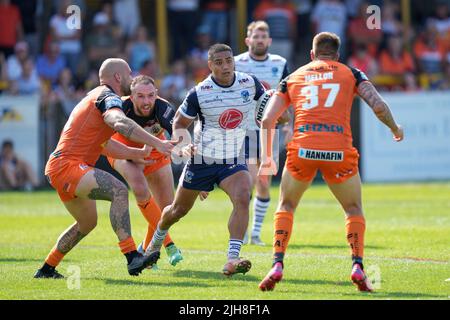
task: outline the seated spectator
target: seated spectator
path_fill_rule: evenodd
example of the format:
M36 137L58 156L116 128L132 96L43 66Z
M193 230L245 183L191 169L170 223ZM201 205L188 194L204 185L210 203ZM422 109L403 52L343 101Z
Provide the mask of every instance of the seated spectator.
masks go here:
M83 98L84 94L81 92L76 90L76 88L73 82L72 74L70 69L66 68L61 71L56 85L52 93L51 102L54 103L60 104L60 105L64 111L66 117L68 117L77 103Z
M147 30L145 26L140 26L137 30L133 40L129 42L127 46L126 51L130 65L132 71L136 72L143 66L144 62L150 60L154 61L156 56L155 51L156 51L154 42L149 39Z
M432 23L427 23L426 30L415 41L413 50L417 60L419 75L419 81L422 88L427 89L436 89L443 80L444 67L446 58L446 50L445 46L438 36L438 32L435 25Z
M64 58L60 53L59 42L53 41L45 50L44 54L40 55L37 59L36 65L38 74L42 81L46 81L49 85L53 87L57 83L59 75L66 66L66 62Z
M16 95L22 95L35 94L40 92L41 86L40 80L37 74L36 67L35 69L34 63L31 59L27 59L22 66L22 73L20 77L16 80L11 82L9 90L11 94Z
M210 71L208 67L208 51L211 44L210 29L206 26L200 26L197 30L197 37L196 46L189 52L188 59L188 66L194 77L196 82L199 82L210 74Z
M370 78L374 77L378 72L378 66L376 61L374 57L370 55L367 49L367 44L361 43L356 46L356 49L348 61L348 64L352 67L356 68L362 71Z
M398 17L399 9L397 5L389 1L383 4L381 15L382 13L382 21L381 28L382 26L382 31L385 37L402 33L404 34L405 31L401 22Z
M6 191L9 190L31 190L37 187L39 183L30 165L25 160L21 159L15 154L13 142L10 140L3 140L0 156L0 190Z
M116 57L119 53L120 48L119 44L119 40L114 35L111 28L111 23L106 13L100 12L95 15L93 22L93 31L88 36L86 41L86 45L88 57L90 64L90 69L99 69L103 61L108 58L112 57Z
M161 96L177 106L181 104L187 92L191 87L195 85L195 82L191 83L188 80L186 73L186 63L182 60L176 60L172 66L171 73L167 75L163 78L161 83L160 90Z
M7 60L7 76L10 81L15 81L21 76L22 72L22 66L25 61L30 58L29 52L29 48L27 43L23 41L18 41L14 48L14 54L10 55Z
M375 79L375 83L386 86L391 89L402 89L404 88L409 91L416 90L414 74L415 70L415 67L413 59L409 52L404 49L402 37L399 35L394 36L390 36L387 41L387 48L380 53L379 60L380 77Z
M349 23L348 34L350 40L354 51L359 44L365 44L370 55L376 56L378 48L382 40L382 33L380 29L372 29L372 30L367 27L367 9L369 5L367 2L362 2L359 8L359 12L358 16Z

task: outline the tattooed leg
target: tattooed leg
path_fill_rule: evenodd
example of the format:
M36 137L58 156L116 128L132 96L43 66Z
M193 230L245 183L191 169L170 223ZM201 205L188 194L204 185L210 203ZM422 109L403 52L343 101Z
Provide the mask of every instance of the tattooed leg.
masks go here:
M125 240L131 236L131 229L128 198L128 191L125 185L117 179L108 173L94 168L94 177L98 187L92 189L88 196L89 199L98 200L106 200L111 202L110 213L110 219L112 227L118 237L119 241Z
M56 243L57 248L61 253L66 254L82 240L86 235L86 234L81 233L79 230L79 224L76 222L61 234L61 235L57 241L57 245Z

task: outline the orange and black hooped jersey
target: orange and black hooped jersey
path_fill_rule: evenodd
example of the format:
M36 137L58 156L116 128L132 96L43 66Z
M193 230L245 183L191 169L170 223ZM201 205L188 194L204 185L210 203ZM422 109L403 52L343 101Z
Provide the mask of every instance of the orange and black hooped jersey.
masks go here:
M286 104L293 104L295 112L294 135L290 146L296 148L302 147L307 148L314 148L323 150L346 149L352 147L352 136L350 124L350 114L354 96L360 83L368 80L367 76L359 70L338 62L330 60L316 60L298 69L280 83L277 95L283 97Z
M166 100L158 96L156 100L153 108L149 116L142 117L136 114L133 103L129 97L122 97L123 103L123 110L126 115L137 123L148 132L157 137L161 137L164 129L171 135L172 133L172 129L173 119L175 115L175 111L172 105ZM119 133L115 133L112 138L126 145L133 147L141 148L144 145L131 141Z
M61 137L55 150L50 156L49 163L62 159L74 160L86 163L92 166L94 166L102 151L104 143L111 138L114 132L104 121L103 117L110 109L117 108L123 111L122 100L109 86L102 85L89 92L85 98L79 102L73 110L61 134Z

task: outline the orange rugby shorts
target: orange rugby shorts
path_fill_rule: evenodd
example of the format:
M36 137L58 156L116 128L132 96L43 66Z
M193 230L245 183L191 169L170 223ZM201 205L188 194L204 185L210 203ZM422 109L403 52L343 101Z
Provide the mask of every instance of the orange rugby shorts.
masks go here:
M356 148L341 150L319 150L307 148L295 148L289 147L287 154L286 168L295 179L306 182L312 181L316 175L318 170L321 172L322 176L327 183L341 183L358 173L358 164L359 154Z
M49 181L52 186L57 192L60 198L63 202L67 202L76 198L75 192L78 185L82 177L87 173L94 168L85 163L80 162L76 161L64 160L61 159L49 166L46 174ZM58 166L56 170L51 166Z

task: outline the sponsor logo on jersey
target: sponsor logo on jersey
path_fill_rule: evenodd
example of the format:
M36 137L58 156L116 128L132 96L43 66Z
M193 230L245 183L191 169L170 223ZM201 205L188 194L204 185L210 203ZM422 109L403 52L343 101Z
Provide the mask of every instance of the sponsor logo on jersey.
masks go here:
M165 113L163 115L164 118L167 119L171 113L172 109L172 108L168 106L166 109Z
M219 125L224 129L234 129L238 127L241 123L243 119L243 113L240 111L236 109L228 109L221 114L219 120Z
M85 170L88 168L89 168L89 166L85 164L79 164L79 168L84 171Z
M299 158L310 160L328 161L335 162L342 162L344 157L344 152L342 151L332 151L316 150L300 148L298 154Z
M298 128L298 131L302 133L307 132L324 132L339 133L343 134L344 132L344 127L339 125L321 124L305 124L307 125L303 125Z
M120 97L116 96L110 96L105 99L105 103L106 109L109 109L113 107L122 107L122 101Z
M205 86L201 86L200 89L201 91L205 91L212 90L213 88L213 86L211 85L203 85Z
M272 71L272 75L275 76L277 75L279 70L278 67L273 67L271 71Z
M211 103L218 102L222 102L223 100L218 97L220 96L216 96L214 99L206 100L202 101L205 103Z
M242 78L244 79L240 79L238 80L239 84L244 84L250 81L249 80L248 78Z
M250 101L250 94L248 90L245 90L241 92L241 96L243 99L243 103L246 103Z

